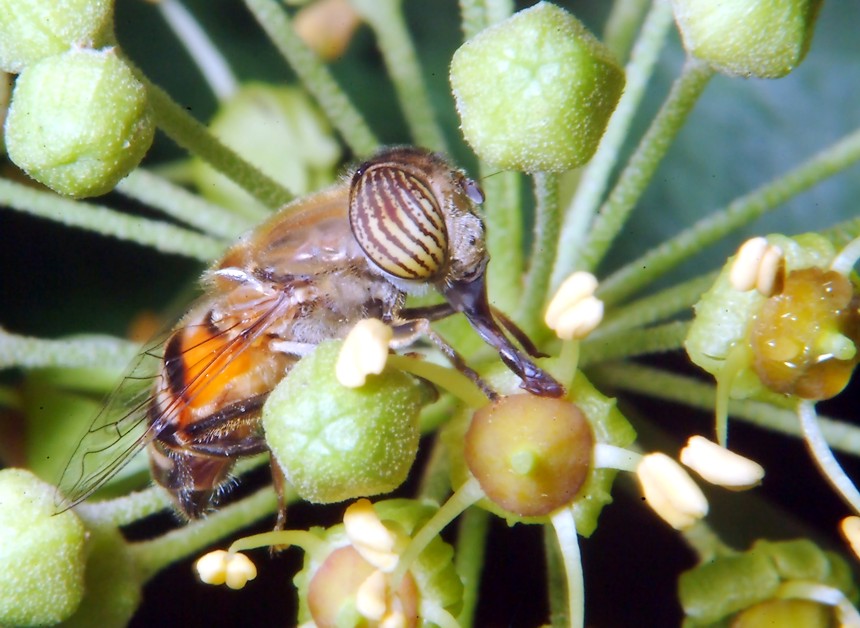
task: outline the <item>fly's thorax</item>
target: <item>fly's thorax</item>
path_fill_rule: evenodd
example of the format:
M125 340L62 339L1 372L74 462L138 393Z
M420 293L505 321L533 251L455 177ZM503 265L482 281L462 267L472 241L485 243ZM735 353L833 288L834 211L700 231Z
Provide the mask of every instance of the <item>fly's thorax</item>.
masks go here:
M377 273L373 272L365 265L336 270L316 276L302 293L305 298L297 302L297 312L283 336L293 341L309 344L316 344L328 339L343 338L356 323L365 318L388 320L395 319L405 300L403 290Z
M421 149L398 147L385 150L358 168L352 177L349 202L349 219L352 232L371 265L402 289L413 293L419 285L444 283L475 275L483 270L486 262L482 221L475 211L476 202L483 199L478 186L440 156Z
M342 182L326 190L297 200L283 207L265 222L240 238L210 270L210 274L228 268L242 269L277 283L289 281L296 276L311 276L355 264L357 260L363 260L364 255L351 233L347 212L349 200L349 185Z

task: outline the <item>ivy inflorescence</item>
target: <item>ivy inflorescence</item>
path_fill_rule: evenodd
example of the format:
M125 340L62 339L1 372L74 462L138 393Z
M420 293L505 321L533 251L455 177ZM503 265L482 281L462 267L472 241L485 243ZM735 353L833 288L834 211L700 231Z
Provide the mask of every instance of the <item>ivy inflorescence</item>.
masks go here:
M254 548L304 552L302 569L281 575L277 587L294 577L299 607L278 609L279 621L318 625L475 625L521 622L520 612L481 581L495 579L483 566L500 564L519 589L536 564L548 571L531 622L578 626L640 616L648 605L621 591L609 610L588 590L593 573L578 544L598 532L605 508L642 513L641 499L674 530L698 562L680 576L670 621L691 626L748 625L803 616L809 625L858 625L857 590L845 557L807 539L836 534L836 518L860 514L860 492L830 448L860 455L860 438L850 421L817 416L815 403L848 395L858 357L860 299L856 274L860 228L852 205L837 225L817 219L749 240L716 274L693 256L721 240L738 247L745 226L860 159L860 131L853 131L752 191L730 187L726 207L702 218L701 190L654 202L653 189L687 175L671 146L687 147L683 125L709 126L690 112L747 77L793 81L816 49L815 20L837 21L817 1L754 2L743 10L696 0L615 0L599 37L563 7L542 1L518 11L505 0L421 9L420 3L314 0L286 8L273 0L247 0L229 9L255 21L254 40L271 47L235 76L249 43L201 8L171 0L130 9L102 0L0 2L0 67L12 84L3 136L8 162L0 182L2 212L17 211L126 241L129 258L145 247L206 263L284 204L345 180L344 169L377 153L380 141L454 153L470 167L461 195L482 206L491 315L535 361L501 350L501 362L460 315L413 334L434 342L410 344L391 316L359 322L350 334L322 334L312 343L280 350L298 361L274 380L255 427L272 459L276 488L226 496L218 510L166 533L141 529L172 502L161 488L146 488L146 461L129 455L77 498L54 494L77 436L89 426L122 435L108 448L143 447L154 435L126 436L124 423L92 424L102 396L140 346L109 336L38 337L39 329L0 330L0 366L18 371L0 385L0 430L12 445L0 451L0 625L124 624L153 612L142 587L176 561L195 558L202 582L252 590L283 565ZM794 483L737 452L758 458L757 431L729 430L729 416L805 440L813 456L800 466L819 469L833 490L832 522L803 511L794 541L766 537L787 518L762 506L758 485ZM128 32L128 10L168 25L215 96L217 112L206 126L180 101L182 86L145 56L155 51ZM544 557L499 561L508 549L486 545L494 522L544 527ZM749 140L712 132L689 161L689 172L725 147L742 162ZM638 128L660 86L658 71L673 64L677 76L644 132ZM700 220L649 241L645 227L676 216L674 205ZM725 502L741 510L749 528L740 537L725 528ZM238 531L277 512L277 531L242 537ZM213 267L205 285L253 282ZM224 369L239 376L257 367L250 350ZM410 293L404 311L434 311L429 296ZM254 476L265 456L240 460L234 474ZM284 60L295 80L259 80ZM840 527L854 549L860 520L848 517ZM321 508L292 508L296 502L335 504L340 524ZM713 429L704 428L687 408L712 410ZM134 326L149 336L162 324L140 314ZM188 153L166 162L167 146L156 129ZM538 372L554 385L523 391ZM652 356L671 352L690 360L682 366ZM637 259L613 254L632 244L644 251ZM501 342L479 324L473 328L497 350ZM462 296L440 281L436 288L453 303ZM764 129L752 128L753 144L773 141ZM649 543L637 528L632 546L643 552ZM393 87L381 86L378 65L384 65ZM619 473L633 473L638 483L614 482ZM639 404L642 395L678 405ZM72 459L84 475L93 458ZM715 378L713 386L697 376L699 367ZM675 20L683 49L671 43ZM159 356L156 341L141 356Z

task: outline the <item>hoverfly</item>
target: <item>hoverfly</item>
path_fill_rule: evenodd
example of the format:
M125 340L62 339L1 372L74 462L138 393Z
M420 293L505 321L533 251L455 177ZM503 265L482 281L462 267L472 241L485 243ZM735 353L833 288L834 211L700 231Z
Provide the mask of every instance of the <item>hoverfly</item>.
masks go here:
M479 186L437 154L411 147L386 148L356 169L349 181L289 204L238 242L203 275L205 294L168 335L166 342L145 349L78 445L59 482L66 509L82 501L114 475L134 454L147 447L153 479L170 492L181 514L195 519L211 509L237 458L267 451L259 419L267 395L301 357L325 339L343 338L358 320L375 316L390 325L404 344L423 335L432 340L457 368L476 381L491 398L494 394L451 346L429 329L429 322L460 312L534 395L561 396L565 390L509 340L496 320L518 340L527 354L539 355L524 333L488 304L485 279L488 257L484 245L484 225L475 208L484 200ZM446 300L436 306L405 308L406 293L435 288Z

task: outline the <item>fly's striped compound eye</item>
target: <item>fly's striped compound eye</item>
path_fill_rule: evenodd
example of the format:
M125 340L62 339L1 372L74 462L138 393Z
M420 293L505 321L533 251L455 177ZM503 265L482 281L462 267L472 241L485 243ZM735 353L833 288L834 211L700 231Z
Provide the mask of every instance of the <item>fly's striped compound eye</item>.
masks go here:
M370 164L358 170L353 178L350 193L349 217L353 234L369 260L388 274L403 280L430 281L440 276L448 266L448 235L443 212L426 178L417 176L393 163L389 163Z

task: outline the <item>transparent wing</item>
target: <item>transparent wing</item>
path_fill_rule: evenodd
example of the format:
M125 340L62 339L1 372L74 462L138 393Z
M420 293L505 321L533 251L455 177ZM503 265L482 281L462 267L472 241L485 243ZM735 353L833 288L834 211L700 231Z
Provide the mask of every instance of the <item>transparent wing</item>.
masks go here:
M102 409L81 439L65 468L58 484L61 496L57 510L65 510L83 501L109 480L152 440L203 391L210 382L219 382L218 376L239 355L270 328L273 321L292 314L290 299L282 292L262 304L258 302L253 311L244 310L236 322L217 333L206 335L204 340L187 348L186 353L195 357L186 366L195 373L161 410L158 415L150 416L154 391L162 389L161 380L170 369L164 367L164 348L167 337L185 330L210 329L206 324L190 324L150 343L134 362L116 390L110 395ZM209 307L192 310L189 320L201 320L196 314L208 314ZM185 354L168 357L168 361L185 359Z
M76 448L64 469L58 485L62 497L58 505L59 510L65 510L83 501L111 478L156 435L161 426L148 424L147 419L152 393L161 372L163 337L151 342L133 362L117 389L108 397L100 412L78 442Z

